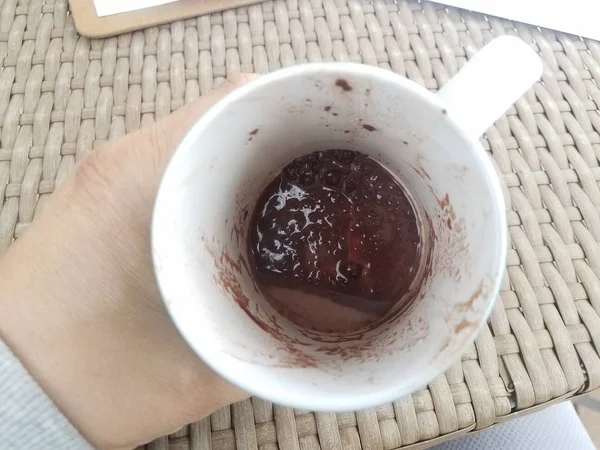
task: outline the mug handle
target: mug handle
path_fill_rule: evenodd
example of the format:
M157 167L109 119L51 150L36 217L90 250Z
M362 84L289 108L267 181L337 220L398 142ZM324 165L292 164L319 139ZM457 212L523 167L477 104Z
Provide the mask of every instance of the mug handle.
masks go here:
M478 138L517 100L540 78L543 69L541 60L534 50L521 39L510 36L503 36L493 40L477 53L436 93L447 105L449 113L471 137Z

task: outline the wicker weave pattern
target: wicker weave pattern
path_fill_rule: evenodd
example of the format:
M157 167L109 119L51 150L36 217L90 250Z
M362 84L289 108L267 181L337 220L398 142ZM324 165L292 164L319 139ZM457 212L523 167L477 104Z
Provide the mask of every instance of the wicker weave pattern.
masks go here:
M394 403L356 413L320 414L294 410L254 399L221 410L205 420L148 445L148 449L254 449L269 450L356 449L377 450L428 444L500 422L520 410L539 407L600 386L600 252L598 246L600 238L600 115L600 43L429 3L346 0L277 0L103 40L91 40L78 36L69 15L66 0L0 0L0 255L21 235L45 200L79 160L100 145L166 115L210 90L227 76L242 71L263 72L298 63L326 60L351 60L393 70L435 91L480 47L497 35L516 34L533 46L545 60L544 78L489 130L483 142L503 179L511 241L502 291L488 325L458 363L430 385Z

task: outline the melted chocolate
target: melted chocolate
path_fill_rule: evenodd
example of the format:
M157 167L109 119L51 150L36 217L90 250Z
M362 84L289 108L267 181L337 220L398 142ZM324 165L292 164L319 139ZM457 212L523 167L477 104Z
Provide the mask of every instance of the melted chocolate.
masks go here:
M363 154L347 150L329 150L315 152L292 161L268 185L260 195L251 220L249 242L255 278L266 297L276 310L299 325L320 331L352 331L377 321L399 302L407 303L412 300L405 296L418 271L421 251L421 244L416 216L410 201L398 181L380 164Z

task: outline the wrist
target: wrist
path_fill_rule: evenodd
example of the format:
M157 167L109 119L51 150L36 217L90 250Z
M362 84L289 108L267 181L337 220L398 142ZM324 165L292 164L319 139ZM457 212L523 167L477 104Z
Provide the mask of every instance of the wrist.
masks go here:
M69 346L69 342L78 343L79 339L74 339L79 325L76 320L70 320L64 303L60 280L56 279L56 271L43 268L52 267L53 262L48 259L48 255L53 253L48 242L39 247L39 241L43 236L28 232L24 237L18 240L0 260L0 337L12 351L36 382L60 410L87 439L85 432L74 419L68 404L62 397L62 384L71 382L79 367L73 367L72 351L66 354L64 350ZM40 253L39 248L47 249ZM66 370L70 364L72 370ZM75 350L76 343L71 349Z
M111 242L88 242L74 251L56 236L77 236L78 230L69 224L76 223L87 229L92 225L81 225L87 219L77 211L75 222L66 213L54 215L60 218L60 225L45 217L42 225L32 224L32 229L14 244L0 262L0 335L44 391L67 418L95 448L134 446L157 434L164 434L185 423L197 420L230 403L245 397L244 393L228 384L205 366L185 343L168 317L154 283L151 266L139 268L133 276L123 269L123 265L111 261ZM138 299L145 299L146 303L137 304Z

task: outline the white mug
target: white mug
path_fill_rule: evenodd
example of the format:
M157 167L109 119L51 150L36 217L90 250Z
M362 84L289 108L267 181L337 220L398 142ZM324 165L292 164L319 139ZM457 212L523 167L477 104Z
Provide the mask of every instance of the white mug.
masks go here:
M217 103L192 128L176 150L162 181L155 207L152 228L152 247L157 279L169 313L185 340L204 362L230 382L255 395L271 401L303 409L337 411L364 408L392 401L425 385L458 360L489 315L499 289L508 244L504 205L499 179L478 138L542 73L541 61L530 47L513 36L495 39L476 55L436 94L390 71L364 65L341 63L306 64L279 70L244 85ZM266 300L252 279L247 252L248 226L254 204L263 188L288 163L298 156L334 147L364 152L387 167L405 185L417 208L420 230L430 249L430 269L416 301L400 315L392 310L380 326L349 334L323 336L298 327L278 314Z

